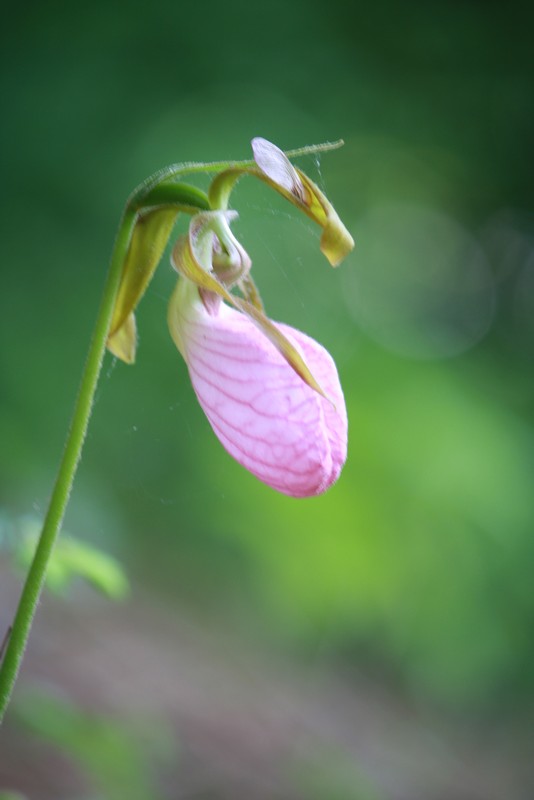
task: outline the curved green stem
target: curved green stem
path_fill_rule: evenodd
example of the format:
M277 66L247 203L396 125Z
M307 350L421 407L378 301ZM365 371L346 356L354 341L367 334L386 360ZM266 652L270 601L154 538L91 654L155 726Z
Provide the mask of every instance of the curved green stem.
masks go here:
M22 660L35 611L44 582L49 559L60 529L84 443L104 354L116 296L120 282L123 263L127 253L137 213L129 204L123 215L115 243L108 274L75 406L74 411L63 454L41 535L23 588L0 670L0 723L8 705Z
M138 203L142 204L147 196L156 186L180 176L197 173L206 173L237 169L238 170L255 166L255 160L243 160L241 161L197 162L186 162L169 166L159 170L151 175L134 190L129 199L129 204L134 205ZM335 150L343 146L343 140L337 140L333 142L327 142L285 151L287 158L293 158Z

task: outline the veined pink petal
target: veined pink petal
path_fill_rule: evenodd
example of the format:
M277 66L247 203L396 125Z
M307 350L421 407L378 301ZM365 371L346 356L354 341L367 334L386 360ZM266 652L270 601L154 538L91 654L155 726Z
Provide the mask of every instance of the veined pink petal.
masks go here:
M322 494L338 477L346 458L347 440L347 419L344 399L335 365L327 351L311 338L287 325L276 325L300 352L332 403L305 384L265 335L242 313L222 303L216 315L209 314L200 300L196 287L181 279L171 302L169 317L171 333L187 363L193 386L199 401L215 433L227 451L241 464L258 478L276 490L296 498Z

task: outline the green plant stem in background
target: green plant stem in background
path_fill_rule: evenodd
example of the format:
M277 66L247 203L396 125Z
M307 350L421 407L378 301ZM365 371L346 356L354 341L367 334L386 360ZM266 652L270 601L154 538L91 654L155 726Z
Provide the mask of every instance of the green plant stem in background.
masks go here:
M116 296L120 282L123 263L127 253L137 214L129 205L123 215L115 243L107 279L70 427L48 510L34 556L25 582L0 669L0 723L8 705L22 660L35 611L45 579L48 562L62 523L85 438L92 409L94 397L102 364Z

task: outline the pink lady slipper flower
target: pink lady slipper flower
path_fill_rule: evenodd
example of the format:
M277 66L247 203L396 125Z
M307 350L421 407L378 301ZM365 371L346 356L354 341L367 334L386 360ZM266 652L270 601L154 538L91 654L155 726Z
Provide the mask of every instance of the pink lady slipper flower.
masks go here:
M308 177L292 166L285 154L264 139L253 140L255 162L232 162L213 179L209 192L209 208L193 214L188 235L177 240L171 260L180 277L170 302L168 320L171 335L187 364L193 388L215 434L231 456L263 482L282 493L298 498L322 494L337 480L347 455L347 416L343 394L333 359L321 345L295 328L268 320L250 274L251 260L228 226L238 213L226 210L231 188L244 173L256 176L277 190L322 227L321 249L332 265L337 265L353 246L353 242L330 203ZM129 253L131 264L124 272L107 345L119 358L132 363L136 345L134 310L159 259L170 230L170 212L157 205L142 216ZM149 246L151 225L163 232L159 247ZM147 269L143 270L139 253L146 251ZM231 290L237 285L240 296Z
M275 323L278 330L302 357L320 385L326 397L310 387L292 367L273 343L248 316L221 301L215 310L208 310L200 297L198 288L186 278L181 278L171 300L169 312L169 325L172 337L186 361L194 390L213 430L228 453L260 480L282 493L296 497L305 497L321 494L338 478L346 458L347 448L347 418L344 399L335 365L329 353L313 339L287 325Z

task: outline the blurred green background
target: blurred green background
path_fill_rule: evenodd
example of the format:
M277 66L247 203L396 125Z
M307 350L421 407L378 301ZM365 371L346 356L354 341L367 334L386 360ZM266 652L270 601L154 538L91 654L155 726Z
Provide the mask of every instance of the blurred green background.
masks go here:
M166 331L166 303L175 281L166 256L138 312L140 344L135 368L106 359L86 448L65 524L72 535L120 559L132 584L130 599L119 607L76 584L65 600L45 595L10 718L0 734L0 787L36 798L278 798L282 800L528 798L534 789L530 754L534 680L534 535L534 187L532 176L534 131L532 17L528 3L316 0L264 3L73 3L44 1L12 6L2 28L0 383L1 634L10 622L21 582L8 555L27 518L45 511L83 363L119 216L130 189L158 168L177 161L249 158L249 140L258 134L287 149L342 136L345 148L298 164L325 190L357 242L355 252L333 272L318 250L318 230L266 187L243 181L231 198L241 217L233 228L253 259L253 272L271 317L297 326L324 344L337 360L350 416L349 460L338 483L326 496L302 502L278 495L234 464L216 440L194 397L183 362Z

